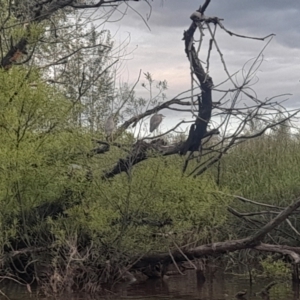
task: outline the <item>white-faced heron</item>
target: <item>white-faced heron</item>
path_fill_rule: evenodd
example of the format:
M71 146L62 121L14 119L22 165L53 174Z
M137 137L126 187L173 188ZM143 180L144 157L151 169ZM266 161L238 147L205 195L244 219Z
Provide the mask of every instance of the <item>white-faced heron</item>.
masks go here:
M106 137L107 136L111 136L115 128L114 117L114 115L111 115L106 121L104 130L105 130Z
M152 132L157 129L162 121L162 120L165 116L161 114L157 114L157 113L153 115L150 120L150 132Z

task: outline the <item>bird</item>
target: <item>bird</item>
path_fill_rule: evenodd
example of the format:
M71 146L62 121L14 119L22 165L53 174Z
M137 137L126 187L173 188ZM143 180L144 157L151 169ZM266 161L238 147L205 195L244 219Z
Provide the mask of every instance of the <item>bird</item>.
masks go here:
M110 115L106 121L104 129L105 131L105 133L107 137L111 136L115 128L114 117L114 115Z
M155 113L151 118L150 121L150 132L152 132L157 129L162 121L162 120L165 116L164 115Z

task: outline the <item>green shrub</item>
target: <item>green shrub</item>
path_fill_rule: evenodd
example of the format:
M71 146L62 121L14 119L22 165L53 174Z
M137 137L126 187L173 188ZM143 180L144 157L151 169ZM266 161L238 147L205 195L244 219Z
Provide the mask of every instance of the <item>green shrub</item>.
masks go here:
M281 260L274 261L273 257L272 256L268 256L267 258L261 261L261 264L263 268L263 275L272 278L289 279L291 276L291 271L290 264L286 263Z

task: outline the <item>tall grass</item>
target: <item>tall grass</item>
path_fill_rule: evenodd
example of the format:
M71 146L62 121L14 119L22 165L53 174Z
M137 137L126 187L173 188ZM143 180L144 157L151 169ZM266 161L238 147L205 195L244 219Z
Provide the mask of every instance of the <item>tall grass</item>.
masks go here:
M255 140L251 140L239 145L222 160L221 165L221 185L230 188L231 191L250 198L278 205L287 205L294 198L300 195L300 187L299 183L300 175L300 142L299 138L292 136L265 135Z
M276 133L262 136L256 139L247 141L237 146L222 159L221 163L220 186L222 188L226 187L233 194L242 196L253 200L270 204L282 207L289 205L294 199L300 196L300 140L298 135L292 135L287 133L275 132ZM272 233L272 236L278 241L288 243L293 243L293 239L298 240L298 236L287 223L279 228L287 232L294 238L291 240L281 232ZM265 208L241 202L235 199L232 205L241 212L250 212L271 210ZM240 230L237 233L239 236L249 234L253 227L241 226L244 222L235 218L231 225ZM257 225L265 223L269 220L274 217L274 214L267 214L263 216L255 216L251 219L258 220ZM300 229L297 223L297 216L292 216L290 220L295 228Z

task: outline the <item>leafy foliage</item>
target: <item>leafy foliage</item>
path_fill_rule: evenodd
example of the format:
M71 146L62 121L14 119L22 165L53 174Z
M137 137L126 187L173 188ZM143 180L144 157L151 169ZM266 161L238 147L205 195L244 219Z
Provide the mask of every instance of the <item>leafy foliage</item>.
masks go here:
M54 90L40 81L38 72L21 68L13 68L10 72L0 71L1 84L0 91L0 98L2 110L0 117L0 137L2 146L0 151L1 177L1 222L2 232L5 232L5 228L9 228L14 235L19 228L25 231L30 230L28 220L31 209L43 203L57 200L69 184L67 177L68 166L80 150L80 143L76 138L76 133L73 132L68 123L68 118L71 108L70 103ZM2 239L2 246L9 243L10 235L6 234ZM84 141L86 137L77 132L77 137ZM34 81L34 87L30 86ZM21 220L17 219L22 216Z
M287 279L291 277L290 265L286 263L281 260L273 261L275 260L271 257L273 256L268 256L267 258L261 261L261 264L263 268L263 274L268 277L274 278L278 278L282 279L285 278Z

